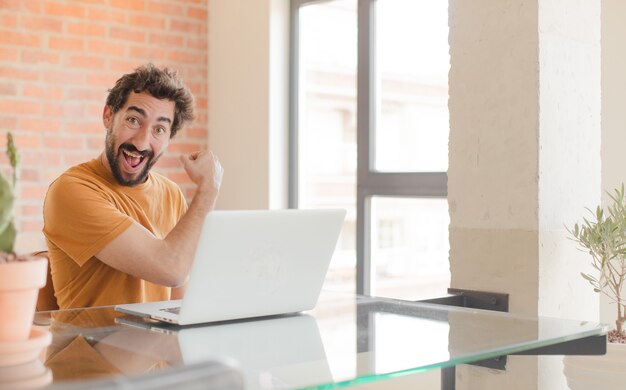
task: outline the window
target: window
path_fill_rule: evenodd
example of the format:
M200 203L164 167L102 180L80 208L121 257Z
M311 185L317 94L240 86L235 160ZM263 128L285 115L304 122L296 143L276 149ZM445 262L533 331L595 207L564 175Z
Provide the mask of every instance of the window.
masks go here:
M325 289L355 290L365 294L413 299L445 294L449 285L447 184L448 98L447 76L449 68L447 33L447 3L435 0L294 0L292 4L291 178L290 201L292 208L345 208L348 213L326 283Z

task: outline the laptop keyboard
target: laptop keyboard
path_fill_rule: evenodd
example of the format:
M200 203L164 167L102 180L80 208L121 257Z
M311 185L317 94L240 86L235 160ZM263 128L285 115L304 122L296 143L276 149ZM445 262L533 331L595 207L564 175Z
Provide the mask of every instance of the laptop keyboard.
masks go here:
M170 313L177 314L179 314L180 308L181 307L174 307L170 308L163 308L158 310L163 311Z

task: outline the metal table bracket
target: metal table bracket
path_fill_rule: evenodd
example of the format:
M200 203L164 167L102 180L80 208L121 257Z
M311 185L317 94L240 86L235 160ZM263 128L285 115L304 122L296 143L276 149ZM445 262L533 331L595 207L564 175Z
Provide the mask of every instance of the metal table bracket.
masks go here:
M430 299L421 300L417 302L440 304L461 307L508 312L509 306L509 294L482 291L448 288L448 296ZM573 340L546 347L538 348L514 354L516 355L601 355L606 353L607 343L607 335L602 335ZM441 369L441 388L445 390L454 390L456 374L454 366ZM475 362L469 364L493 369L506 370L507 355Z

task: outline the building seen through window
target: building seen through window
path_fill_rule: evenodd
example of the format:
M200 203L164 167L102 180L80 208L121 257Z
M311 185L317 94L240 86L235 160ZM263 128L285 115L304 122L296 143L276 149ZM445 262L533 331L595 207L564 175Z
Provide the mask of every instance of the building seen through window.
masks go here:
M343 208L348 211L345 223L326 283L325 289L354 290L356 255L357 121L357 0L337 0L304 5L299 10L298 73L298 208ZM376 101L375 126L371 139L373 150L372 170L380 172L447 172L449 130L447 101L448 97L447 75L449 68L447 17L447 2L406 0L377 0L376 4L375 63L376 74L375 97ZM448 257L448 206L445 196L437 197L405 197L373 196L370 201L369 224L372 266L372 295L412 299L445 294L450 280Z

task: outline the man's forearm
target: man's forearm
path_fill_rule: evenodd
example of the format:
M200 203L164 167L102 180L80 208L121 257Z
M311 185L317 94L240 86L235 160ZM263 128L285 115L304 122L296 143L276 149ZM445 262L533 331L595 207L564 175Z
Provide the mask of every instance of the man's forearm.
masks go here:
M171 253L174 257L175 263L172 270L174 274L183 277L177 285L182 285L186 280L193 261L204 221L207 214L214 209L215 203L217 196L217 190L211 188L206 190L199 187L187 211L175 227L167 236L164 240L167 249L166 253Z

